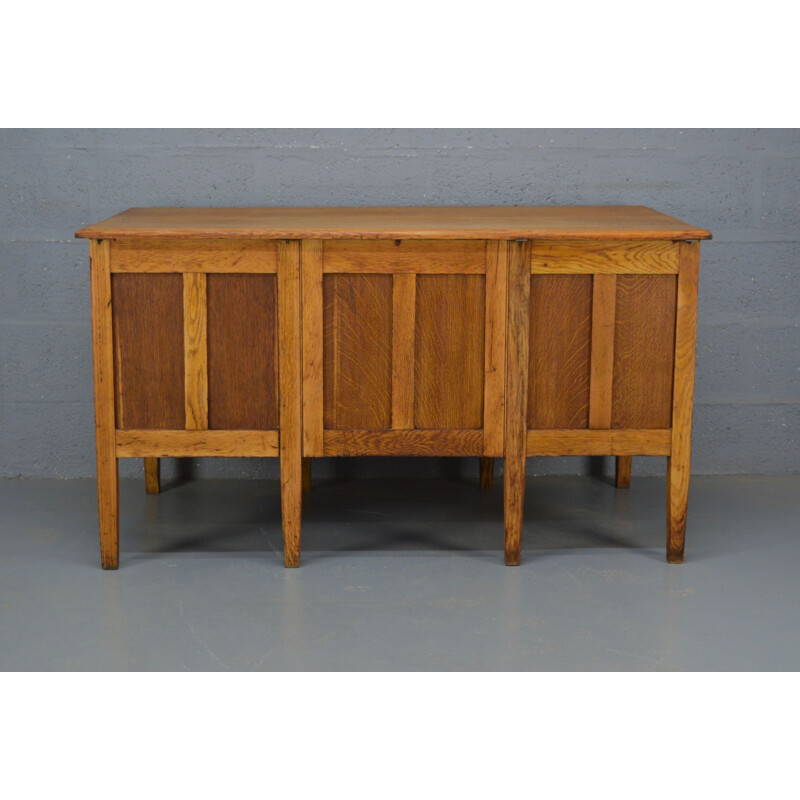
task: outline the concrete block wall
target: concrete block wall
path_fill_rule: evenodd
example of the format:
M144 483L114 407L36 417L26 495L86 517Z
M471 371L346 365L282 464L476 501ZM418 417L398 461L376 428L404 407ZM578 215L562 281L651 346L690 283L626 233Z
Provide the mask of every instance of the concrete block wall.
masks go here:
M693 471L700 474L796 472L800 461L800 130L544 130L466 129L380 130L6 130L0 137L0 477L86 477L94 475L87 243L73 239L75 229L137 205L388 205L643 204L712 230L715 239L702 247ZM470 459L344 459L317 464L315 475L463 475L478 471ZM239 459L165 462L165 475L277 477L276 461ZM534 459L531 473L610 470L610 459ZM664 459L635 459L635 473L663 474ZM141 475L141 461L122 461L122 476Z

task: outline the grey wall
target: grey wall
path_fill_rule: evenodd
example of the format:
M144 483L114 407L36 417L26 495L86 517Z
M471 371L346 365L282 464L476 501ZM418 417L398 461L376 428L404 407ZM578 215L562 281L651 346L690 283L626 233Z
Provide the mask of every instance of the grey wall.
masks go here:
M137 205L256 205L643 204L712 230L715 240L702 246L698 359L693 467L696 473L784 472L800 470L800 132L793 130L3 130L0 139L0 476L89 476L94 475L87 242L72 239L75 229ZM461 461L373 459L320 464L317 472L449 474L477 468ZM270 459L167 463L166 474L276 476L276 463ZM604 466L588 459L541 459L530 465L534 472L584 471ZM663 459L635 459L635 471L663 472ZM123 462L122 475L140 474L140 462Z

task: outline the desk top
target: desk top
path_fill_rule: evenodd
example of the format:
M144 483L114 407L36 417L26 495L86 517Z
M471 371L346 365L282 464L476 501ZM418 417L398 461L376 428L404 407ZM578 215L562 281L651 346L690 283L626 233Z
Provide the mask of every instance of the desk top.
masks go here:
M213 208L133 208L99 223L82 228L74 234L79 238L107 239L129 237L288 239L333 238L378 239L587 239L604 240L665 239L682 240L711 239L710 233L643 206L553 206L431 207L315 207Z

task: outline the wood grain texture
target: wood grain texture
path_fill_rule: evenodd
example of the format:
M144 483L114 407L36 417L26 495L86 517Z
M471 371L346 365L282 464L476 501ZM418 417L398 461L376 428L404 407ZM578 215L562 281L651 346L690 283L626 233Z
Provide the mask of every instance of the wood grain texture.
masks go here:
M588 424L592 291L592 276L536 275L531 277L530 304L529 375L527 406L527 424L530 429L586 428Z
M145 483L146 493L151 494L156 494L160 493L160 459L155 457L144 457L144 463Z
M564 241L560 242L538 242L533 245L532 262L532 273L588 273L595 274L636 273L678 273L678 245L671 241L585 242Z
M616 274L595 274L593 280L589 410L589 427L595 429L611 428L612 419L612 399L614 364L615 310L616 302Z
M393 277L392 350L392 413L391 428L396 429L413 429L415 425L415 336L416 304L416 274L398 274Z
M387 429L391 427L392 403L392 310L393 304L392 275L337 275L331 274L323 277L324 330L323 341L324 429Z
M687 242L681 244L680 271L678 275L675 347L672 412L672 450L667 469L667 560L671 563L683 563L690 475L692 416L696 343L698 275L700 244Z
M185 409L185 426L187 430L204 430L208 428L208 387L206 275L201 273L184 273L183 278L184 359Z
M527 456L580 456L603 455L641 455L662 456L669 455L671 450L671 434L669 430L622 430L611 429L607 430L575 430L527 431Z
M483 434L481 430L417 430L380 431L360 430L325 430L324 435L324 451L326 456L471 456L480 455L483 447Z
M506 340L507 310L508 243L504 240L486 243L485 315L484 378L484 400L483 419L485 456L502 456L504 452Z
M126 239L122 238L111 243L112 272L184 273L189 272L238 273L275 273L277 263L275 241L211 239L196 241L170 238L154 239Z
M527 388L529 355L530 297L531 288L530 261L530 242L509 242L508 276L507 356L506 387L504 498L505 537L505 564L516 565L520 564L525 485L527 412L528 393Z
M302 489L303 493L308 493L311 489L311 485L312 467L311 458L305 456L302 460Z
M208 428L220 430L272 430L278 428L277 278L273 275L207 275L208 315Z
M90 241L92 337L96 454L97 462L97 483L101 564L104 569L117 569L119 561L119 496L118 463L115 450L115 382L112 311L112 290L109 264L110 260L109 243L105 241Z
M616 465L615 484L617 488L629 488L631 482L632 456L616 456Z
M479 461L480 487L485 490L490 490L493 488L494 466L494 458L488 457L481 457Z
M302 501L302 422L301 285L300 271L301 265L300 242L282 241L278 243L278 311L279 393L281 501L284 543L284 563L286 567L298 567L300 563Z
M321 456L323 452L324 406L323 375L324 365L323 340L323 242L319 240L305 240L301 246L302 269L303 403L303 451L305 456Z
M612 408L612 427L624 429L670 428L672 404L672 389L675 331L676 275L619 275L617 279L617 308L614 344L614 382Z
M135 429L170 429L185 428L184 350L183 341L183 278L177 274L118 274L111 277L113 313L117 427Z
M133 208L99 223L82 228L75 235L80 238L116 238L139 237L281 239L373 239L566 239L628 240L643 239L708 239L711 233L642 206L558 206L434 207L416 207L172 208Z
M117 430L116 435L116 453L118 457L143 457L147 458L174 457L274 457L279 455L278 444L278 435L277 431L163 430Z
M482 274L485 270L485 242L472 240L456 241L399 240L392 241L330 240L325 242L324 271L332 273L383 273L400 274L404 273L419 274L444 273L455 274Z
M483 428L485 289L485 278L481 275L420 275L417 279L417 301L415 347L415 418L417 427L425 429L452 429Z

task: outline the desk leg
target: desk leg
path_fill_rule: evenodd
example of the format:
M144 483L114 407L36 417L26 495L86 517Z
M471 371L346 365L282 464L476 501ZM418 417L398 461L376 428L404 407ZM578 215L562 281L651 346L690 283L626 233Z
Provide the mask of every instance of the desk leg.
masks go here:
M279 443L282 517L284 542L284 562L286 567L300 567L303 466L302 461L301 382L300 256L300 241L278 241L278 266L279 414Z
M668 459L667 476L667 560L671 563L683 563L690 472L691 438L696 340L698 270L699 262L699 242L681 242L680 247L680 261L678 278L673 396L671 455Z
M631 480L632 458L631 456L616 456L616 488L629 488Z
M527 441L527 385L530 311L530 243L526 241L509 242L508 255L508 303L506 397L504 488L505 538L505 564L518 565L521 559L521 545L526 469Z
M144 457L145 486L147 494L156 494L160 493L160 458L154 457Z
M113 343L109 241L90 240L92 325L97 479L101 564L104 569L117 569L119 560L119 498L118 461L116 457Z
M312 472L311 457L304 457L302 460L302 491L307 494L311 489L311 476Z
M491 490L493 486L494 466L494 458L490 457L482 457L479 459L480 481L480 488L486 490Z

